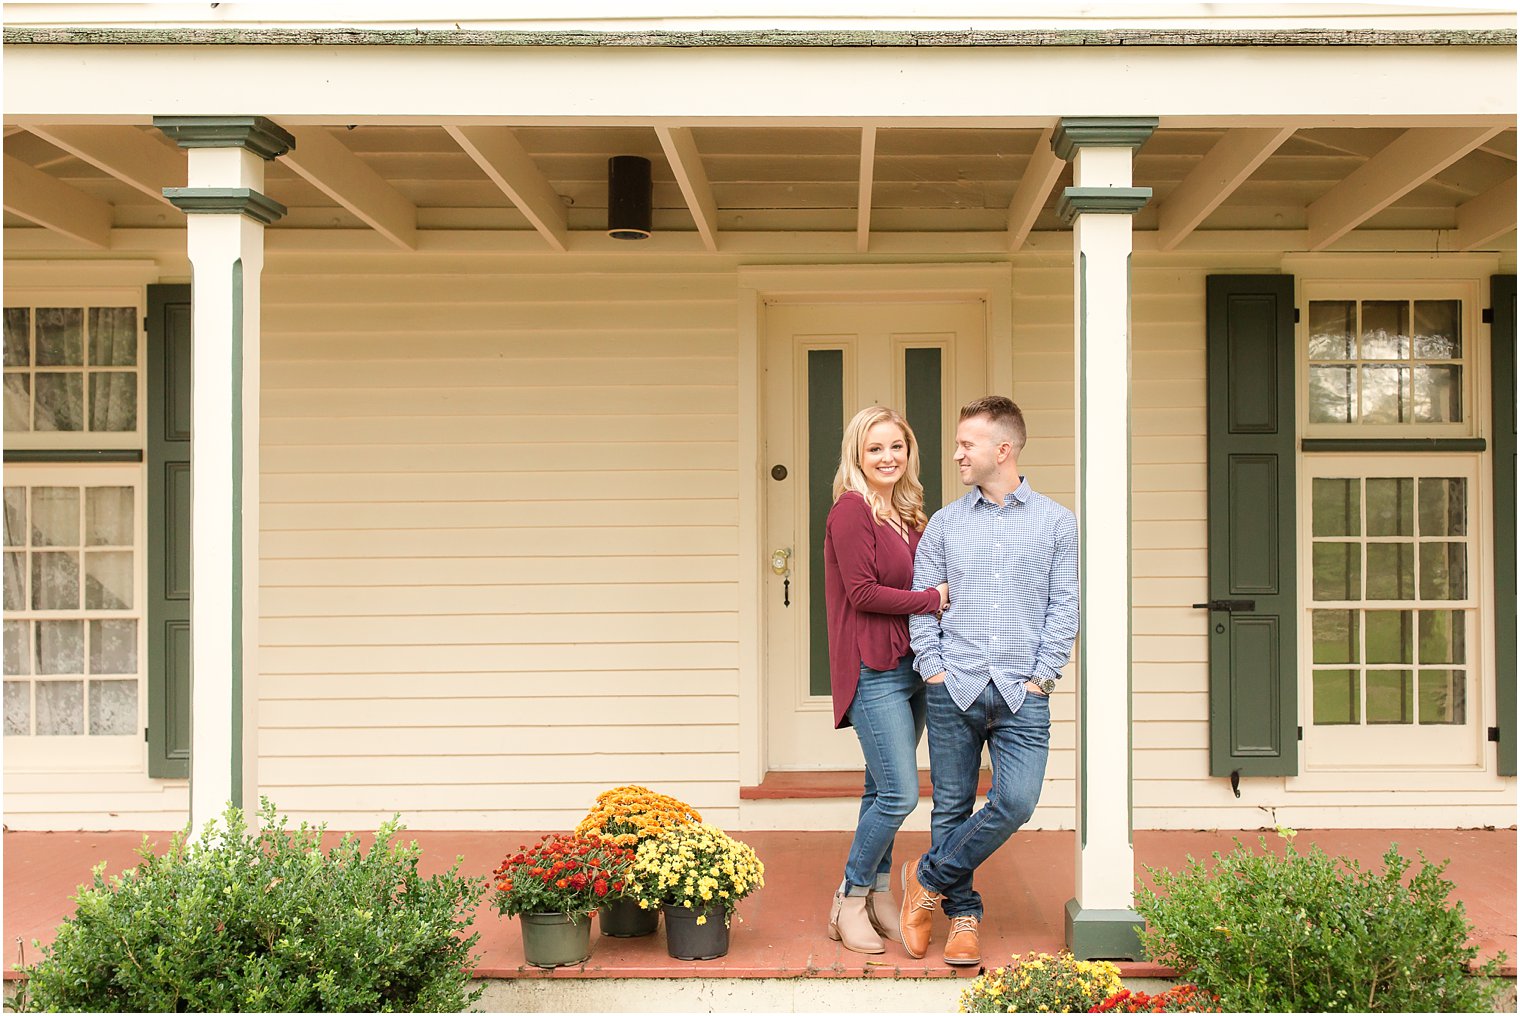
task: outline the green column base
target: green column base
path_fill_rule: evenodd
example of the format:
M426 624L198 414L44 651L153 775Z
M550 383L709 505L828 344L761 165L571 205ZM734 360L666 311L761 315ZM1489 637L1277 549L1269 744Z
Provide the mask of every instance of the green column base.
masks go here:
M1084 909L1074 897L1065 906L1065 940L1067 947L1077 959L1140 960L1146 958L1139 935L1145 924L1143 918L1129 909Z

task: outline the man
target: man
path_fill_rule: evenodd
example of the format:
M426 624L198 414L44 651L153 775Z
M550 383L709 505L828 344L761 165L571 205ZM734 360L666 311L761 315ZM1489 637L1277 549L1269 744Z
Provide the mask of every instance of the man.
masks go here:
M1031 489L1016 462L1027 440L1022 412L1008 397L988 396L961 409L954 459L969 493L933 514L915 556L914 589L924 590L948 581L951 603L940 616L920 615L909 618L916 668L927 684L927 727L933 787L931 851L904 865L900 928L905 949L917 959L927 953L933 912L941 903L952 928L944 947L944 961L955 966L980 963L979 926L984 907L972 884L975 870L1030 818L1038 799L1047 761L1050 719L1049 698L1071 653L1078 627L1079 599L1077 526L1072 512ZM989 745L994 779L985 805L973 814L983 745Z

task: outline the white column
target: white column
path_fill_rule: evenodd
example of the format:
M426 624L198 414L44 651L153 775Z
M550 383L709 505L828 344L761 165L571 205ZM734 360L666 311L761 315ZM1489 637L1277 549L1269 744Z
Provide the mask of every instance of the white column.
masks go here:
M258 674L259 511L260 281L264 258L264 227L284 214L284 208L261 194L266 161L294 144L282 130L260 117L212 118L156 118L155 123L188 151L189 186L164 191L187 215L187 245L192 268L192 532L190 820L195 831L221 814L229 802L252 812L258 808L257 678Z
M1081 538L1081 637L1079 653L1078 799L1075 897L1066 906L1066 943L1078 958L1139 958L1139 917L1131 910L1134 881L1131 799L1131 756L1130 259L1132 252L1132 214L1149 200L1150 190L1132 187L1132 153L1156 127L1153 119L1075 118L1062 120L1052 140L1057 154L1073 161L1074 185L1063 193L1058 210L1074 227L1074 257L1078 515Z

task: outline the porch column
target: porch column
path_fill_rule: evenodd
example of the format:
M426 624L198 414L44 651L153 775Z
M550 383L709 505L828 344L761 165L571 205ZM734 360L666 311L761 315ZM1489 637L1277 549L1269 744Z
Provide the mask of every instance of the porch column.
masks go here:
M1066 906L1065 943L1078 958L1139 958L1140 917L1131 910L1134 884L1131 801L1131 664L1130 351L1129 342L1132 215L1150 199L1151 189L1132 187L1132 155L1157 127L1156 118L1083 118L1062 118L1051 140L1056 155L1073 162L1074 186L1065 189L1057 208L1062 220L1074 224L1074 252L1078 516L1080 531L1081 632L1078 679L1076 896Z
M265 163L294 147L294 138L269 120L258 117L155 117L154 125L188 151L188 187L164 189L169 200L187 214L187 245L192 268L192 518L190 820L195 831L220 814L228 802L253 811L258 806L257 733L259 506L260 280L264 256L264 226L284 216L286 209L263 194Z

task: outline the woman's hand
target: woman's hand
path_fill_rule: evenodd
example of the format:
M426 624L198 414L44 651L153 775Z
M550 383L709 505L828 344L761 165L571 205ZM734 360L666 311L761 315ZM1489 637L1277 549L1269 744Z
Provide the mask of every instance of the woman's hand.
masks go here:
M937 587L941 599L940 614L950 605L950 600L948 583L941 582Z

